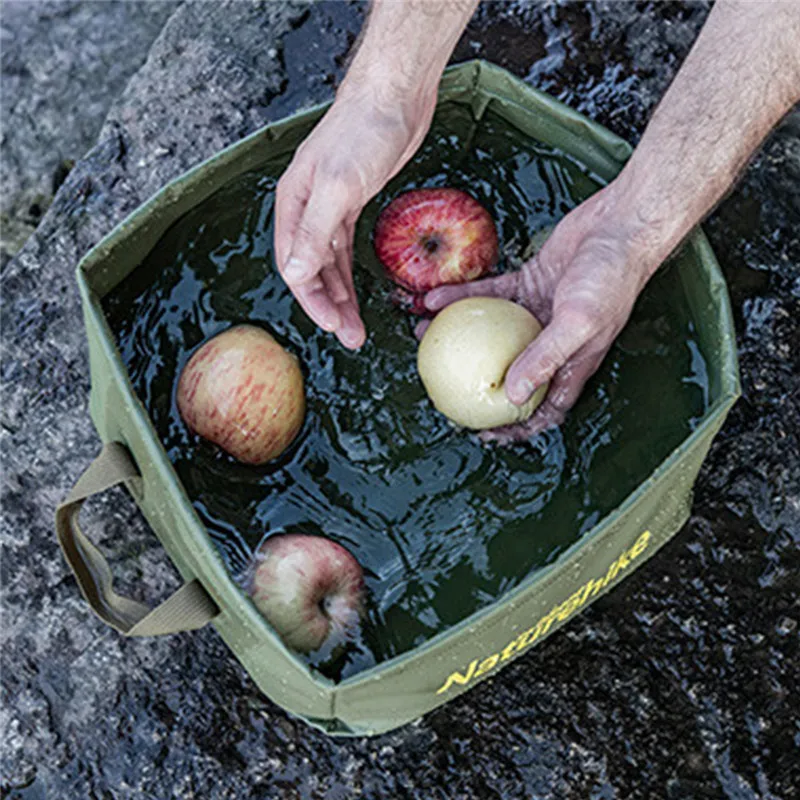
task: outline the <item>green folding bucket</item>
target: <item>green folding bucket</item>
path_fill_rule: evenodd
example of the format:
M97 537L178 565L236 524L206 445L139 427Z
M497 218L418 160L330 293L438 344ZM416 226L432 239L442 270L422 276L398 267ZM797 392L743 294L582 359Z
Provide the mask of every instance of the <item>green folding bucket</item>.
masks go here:
M135 394L100 301L141 263L172 224L233 179L295 149L326 108L316 108L265 127L173 181L116 228L83 259L77 270L89 346L91 377L91 415L105 447L57 511L56 528L64 553L90 606L105 621L126 635L153 635L213 625L264 693L290 712L334 735L369 735L384 732L408 722L469 689L540 642L652 556L687 520L694 481L712 440L740 392L734 334L725 284L708 242L698 229L686 244L688 255L678 267L699 346L708 366L708 405L702 419L676 450L665 452L659 466L614 510L573 543L554 562L535 571L498 600L413 649L337 683L320 675L283 643L234 581L188 498L144 408ZM632 150L629 145L603 128L496 67L477 60L448 70L439 89L439 107L451 104L467 110L478 123L489 109L527 137L558 149L581 162L602 180L612 179ZM124 482L183 577L185 586L153 610L116 594L111 587L111 572L103 557L80 530L77 519L84 498Z

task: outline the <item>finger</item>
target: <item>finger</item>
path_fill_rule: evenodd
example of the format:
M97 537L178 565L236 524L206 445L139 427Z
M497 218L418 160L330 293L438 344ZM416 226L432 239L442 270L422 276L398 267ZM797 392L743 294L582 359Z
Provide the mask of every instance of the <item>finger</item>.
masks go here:
M545 399L551 409L561 413L562 417L574 406L581 394L587 382L600 366L609 348L604 346L599 353L596 348L586 352L581 352L562 367L554 377L552 381Z
M339 309L330 296L328 290L320 276L316 276L310 281L293 288L293 293L303 309L310 319L323 329L329 332L335 332L341 325L341 315Z
M498 276L460 284L442 286L432 290L425 295L424 302L425 307L431 311L437 311L461 299L474 296L497 297L507 299L511 299L516 296L519 273L513 272Z
M354 222L344 222L339 227L334 235L332 242L336 266L348 291L350 298L357 304L356 294L353 275L353 250Z
M320 274L330 297L335 304L339 305L344 303L350 299L350 293L348 288L340 271L337 267L336 261L333 263L323 268Z
M341 321L340 325L336 331L336 335L342 344L349 349L357 349L363 345L366 340L366 333L364 325L359 315L357 306L354 300L349 300L344 304L339 306Z
M531 417L526 422L482 431L478 434L480 440L485 443L495 443L501 445L506 445L516 442L528 440L547 430L557 427L564 421L565 413L550 405L545 400Z
M341 238L337 239L335 248L336 268L338 274L347 293L347 297L339 306L341 317L341 324L336 334L339 339L344 346L351 349L356 349L362 346L366 340L366 333L364 325L359 313L358 304L352 274L352 230L343 229L337 236L344 236L344 246L340 246Z
M478 433L478 438L485 443L495 443L501 445L506 445L531 438L535 434L529 428L529 421L526 422L485 430Z
M288 258L294 233L305 209L310 191L312 174L310 169L306 167L295 158L281 177L276 188L274 212L274 225L275 259L280 271Z
M419 322L415 327L414 334L417 339L421 341L425 333L433 320L428 319L424 319Z
M339 182L327 181L323 183L317 182L313 186L301 217L295 229L288 258L282 265L282 275L291 289L310 280L325 267L334 264L334 253L331 243L350 206L350 200L346 186Z
M505 383L507 396L511 402L520 405L527 401L536 389L548 381L597 333L594 321L582 312L562 311L555 315L550 323L513 363L507 373Z
M586 383L599 367L607 350L602 352L572 359L554 376L543 403L538 407L528 422L529 435L535 435L542 431L561 425L566 415L573 407L582 393Z
M573 407L588 380L596 371L605 356L605 351L584 357L577 357L564 366L554 377L545 399L528 420L522 423L481 431L478 435L481 441L497 443L503 445L518 441L529 439L544 431L562 424L568 411Z

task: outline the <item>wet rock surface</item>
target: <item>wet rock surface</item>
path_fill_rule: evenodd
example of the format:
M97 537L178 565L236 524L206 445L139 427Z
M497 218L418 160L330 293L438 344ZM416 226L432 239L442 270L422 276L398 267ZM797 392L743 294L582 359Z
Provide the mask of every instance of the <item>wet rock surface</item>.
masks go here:
M800 238L800 118L796 112L775 132L706 227L730 285L740 350L744 394L714 446L698 481L692 519L674 540L616 590L503 672L409 727L375 739L331 740L290 718L261 695L212 630L155 640L124 640L89 615L58 551L51 525L55 506L99 448L87 411L88 371L73 270L81 254L160 185L270 119L331 95L364 14L360 4L330 3L313 6L227 2L183 4L170 16L141 69L113 105L96 144L68 175L34 236L3 270L3 409L2 627L1 796L11 798L227 798L304 797L557 798L670 797L789 798L800 786L797 687L800 683L800 432ZM485 56L564 99L634 141L704 21L708 4L507 4L482 6L459 45L455 59ZM121 490L89 503L82 519L113 563L121 587L153 602L178 585L178 578L132 502Z

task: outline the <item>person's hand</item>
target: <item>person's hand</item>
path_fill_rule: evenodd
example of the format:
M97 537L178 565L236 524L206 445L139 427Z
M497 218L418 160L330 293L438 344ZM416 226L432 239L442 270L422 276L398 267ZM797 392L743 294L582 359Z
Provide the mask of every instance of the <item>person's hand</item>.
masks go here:
M310 318L323 329L334 333L345 347L356 349L364 343L366 334L359 312L352 276L352 256L354 225L364 206L401 168L415 152L428 130L435 105L435 94L410 100L381 96L369 86L348 87L345 83L339 91L335 103L300 147L277 185L275 212L275 241L277 266L288 286Z
M598 368L616 337L628 319L638 294L657 265L646 254L654 251L647 243L648 232L634 214L628 214L615 199L616 187L612 183L575 209L562 219L539 252L518 271L470 283L437 288L426 294L425 303L429 310L438 311L456 300L472 296L495 296L515 301L529 309L545 328L507 370L505 385L508 398L516 404L523 404L537 388L549 380L550 386L546 399L527 422L483 432L481 439L505 442L529 437L543 430L560 424L579 396L587 380Z

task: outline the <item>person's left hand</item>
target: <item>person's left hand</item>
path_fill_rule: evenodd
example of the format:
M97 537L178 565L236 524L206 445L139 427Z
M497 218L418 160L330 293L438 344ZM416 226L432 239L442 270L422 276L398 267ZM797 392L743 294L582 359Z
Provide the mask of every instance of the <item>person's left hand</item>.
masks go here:
M617 187L612 183L579 206L561 220L539 252L518 271L470 283L436 288L425 296L425 306L433 312L463 298L473 296L502 297L519 303L529 309L545 327L542 332L515 361L507 371L505 382L507 397L516 404L523 404L538 387L549 381L550 388L544 401L527 422L482 432L481 439L503 443L532 436L547 428L561 424L567 411L574 405L588 379L598 368L616 337L628 319L637 296L656 267L648 232L634 212L628 213L617 199Z
M379 83L345 81L332 106L297 151L277 185L275 205L275 253L278 270L307 315L323 329L334 333L345 347L355 349L364 344L366 333L359 311L353 279L353 238L356 221L367 202L395 175L414 153L428 130L436 103L435 85L433 92L419 92L396 96Z

